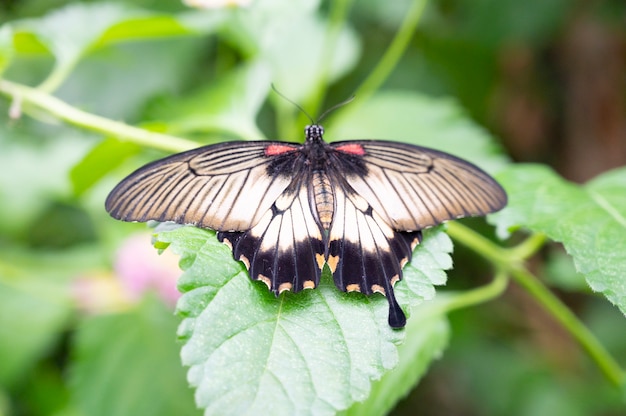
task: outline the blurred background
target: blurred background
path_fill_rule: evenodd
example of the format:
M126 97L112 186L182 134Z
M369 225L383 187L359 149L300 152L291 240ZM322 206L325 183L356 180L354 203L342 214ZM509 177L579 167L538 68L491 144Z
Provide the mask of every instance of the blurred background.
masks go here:
M137 414L198 414L179 363L175 335L178 318L173 315L176 298L177 258L155 254L145 225L114 226L103 209L103 199L118 177L105 178L97 186L85 185L84 190L69 180L100 136L51 121L45 114L32 114L16 121L8 118L10 102L3 97L0 110L0 414L25 415L124 414L123 399L102 407L102 398L115 389L97 375L124 370L127 377L119 378L132 402L134 388L154 397L153 408L135 409ZM626 164L626 5L623 0L442 0L430 2L409 49L382 88L405 89L456 100L473 120L497 138L514 161L547 163L570 181L582 183L607 170ZM444 355L393 414L458 415L618 415L624 413L623 402L570 338L534 301L513 285L500 300L450 315L454 335ZM201 36L133 43L104 49L86 57L57 95L94 113L133 124L147 124L200 86L232 70L246 56L218 36ZM360 0L352 2L348 20L358 45L352 65L331 84L326 108L352 94L379 61L404 18L411 1ZM583 279L573 279L574 267L559 245L552 245L535 258L532 266L587 324L616 358L626 357L623 315L603 299L590 294ZM448 286L452 290L469 288L488 281L489 271L472 253L457 246ZM73 2L58 0L1 0L0 24L21 19L38 18ZM43 80L53 65L52 56L35 52L14 62L5 78L34 86ZM165 14L189 10L183 3L163 0L129 0L123 4ZM257 122L267 137L275 137L280 128L271 121L272 108L263 105ZM132 148L126 171L163 153ZM170 390L170 397L159 397L162 386ZM145 374L157 381L145 387ZM134 64L119 57L135 55ZM490 356L488 367L477 357ZM163 363L163 368L153 369L152 362ZM322 14L329 8L323 1Z

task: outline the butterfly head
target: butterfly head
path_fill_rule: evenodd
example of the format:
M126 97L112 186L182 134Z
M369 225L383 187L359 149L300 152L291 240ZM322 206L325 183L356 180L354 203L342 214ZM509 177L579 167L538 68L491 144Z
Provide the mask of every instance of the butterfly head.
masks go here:
M323 138L324 130L322 126L318 124L314 124L310 125L305 126L305 133L306 141L308 142L319 141L323 141Z

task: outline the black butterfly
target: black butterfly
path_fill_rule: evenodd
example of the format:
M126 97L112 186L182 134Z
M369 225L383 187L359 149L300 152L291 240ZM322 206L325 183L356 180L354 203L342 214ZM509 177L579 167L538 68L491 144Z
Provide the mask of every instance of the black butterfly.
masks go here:
M405 327L406 319L394 296L393 285L402 278L402 268L411 258L413 248L421 241L421 230L455 218L491 213L505 206L507 197L502 187L477 166L445 153L413 145L382 141L347 141L328 144L323 142L323 126L314 124L306 127L306 140L304 144L267 141L222 143L203 147L158 160L137 170L117 185L106 200L106 209L115 218L126 221L169 221L217 230L217 238L231 247L235 258L245 264L252 279L261 280L277 295L285 290L298 291L317 287L325 263L330 267L336 285L341 291L378 292L386 295L389 303L389 326L396 328Z

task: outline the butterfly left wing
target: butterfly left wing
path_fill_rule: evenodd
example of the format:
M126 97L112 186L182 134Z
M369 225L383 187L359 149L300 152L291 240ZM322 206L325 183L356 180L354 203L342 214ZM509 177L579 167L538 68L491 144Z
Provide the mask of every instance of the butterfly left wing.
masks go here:
M324 255L325 247L320 229L311 212L306 175L295 175L294 180L285 191L281 194L253 228L245 232L218 232L218 239L232 247L234 257L244 263L252 279L262 281L276 294L289 290L296 292L318 286L322 270L325 263Z
M108 196L105 205L107 211L115 218L126 221L168 221L225 231L248 230L258 222L263 214L292 181L289 175L281 174L280 164L293 165L294 160L298 159L300 145L277 142L259 141L255 142L229 142L206 146L170 156L141 167L118 184Z

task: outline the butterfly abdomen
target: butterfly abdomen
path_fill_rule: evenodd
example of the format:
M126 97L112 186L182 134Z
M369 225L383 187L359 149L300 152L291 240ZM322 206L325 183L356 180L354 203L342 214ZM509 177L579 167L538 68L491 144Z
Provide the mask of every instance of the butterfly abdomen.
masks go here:
M335 206L335 200L331 183L327 174L322 171L313 171L312 185L313 201L317 215L323 229L328 230L332 222Z

